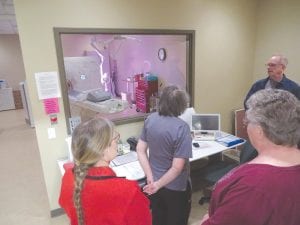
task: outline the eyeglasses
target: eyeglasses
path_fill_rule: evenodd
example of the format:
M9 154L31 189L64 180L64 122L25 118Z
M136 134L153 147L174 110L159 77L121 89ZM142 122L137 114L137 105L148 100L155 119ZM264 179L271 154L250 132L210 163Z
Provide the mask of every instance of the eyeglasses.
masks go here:
M246 128L250 122L247 118L244 118L243 120L243 124Z
M278 64L274 63L268 63L264 65L267 67L269 67L273 68L279 65L283 65L279 63Z
M119 133L115 131L114 133L114 137L111 139L114 140L118 141L120 138L120 133Z

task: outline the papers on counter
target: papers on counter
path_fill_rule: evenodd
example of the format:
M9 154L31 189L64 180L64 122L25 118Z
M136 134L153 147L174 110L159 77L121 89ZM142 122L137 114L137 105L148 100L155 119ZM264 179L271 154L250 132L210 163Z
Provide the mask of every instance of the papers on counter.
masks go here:
M132 162L118 166L116 166L112 167L112 168L119 177L125 177L130 180L139 180L145 178L145 175L142 168L139 163L139 161L134 161Z
M113 166L117 166L121 165L135 161L139 160L138 159L137 154L135 151L129 151L131 152L118 156L112 160L112 164Z

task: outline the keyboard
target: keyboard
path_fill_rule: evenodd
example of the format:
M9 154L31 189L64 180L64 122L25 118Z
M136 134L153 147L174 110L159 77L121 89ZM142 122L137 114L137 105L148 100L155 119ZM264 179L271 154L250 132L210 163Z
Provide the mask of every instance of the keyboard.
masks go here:
M213 135L211 134L202 134L194 136L194 140L197 141L214 141L216 139L214 133Z

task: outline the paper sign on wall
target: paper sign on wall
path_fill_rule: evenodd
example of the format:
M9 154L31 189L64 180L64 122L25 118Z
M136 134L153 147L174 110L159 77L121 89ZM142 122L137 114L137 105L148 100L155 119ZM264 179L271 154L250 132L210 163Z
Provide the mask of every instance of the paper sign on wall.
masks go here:
M43 101L45 113L49 115L50 114L59 113L59 109L58 98L50 98L48 99L44 99Z
M60 91L58 77L58 73L56 72L38 72L40 73L35 73L35 76L38 94L40 100L44 99L55 98L61 97L61 93Z

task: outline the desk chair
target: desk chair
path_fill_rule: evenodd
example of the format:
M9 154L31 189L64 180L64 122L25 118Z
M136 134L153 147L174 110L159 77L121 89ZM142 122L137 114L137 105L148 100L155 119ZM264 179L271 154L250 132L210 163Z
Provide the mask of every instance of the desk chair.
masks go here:
M223 161L219 161L207 167L206 170L207 171L204 175L204 180L206 180L209 184L210 185L207 189L206 194L199 200L199 204L201 205L205 202L209 202L211 193L212 187L217 181L227 173L234 168L239 165L247 162L255 158L258 154L256 150L251 144L248 140L243 146L240 153L240 159L239 163L231 163Z

